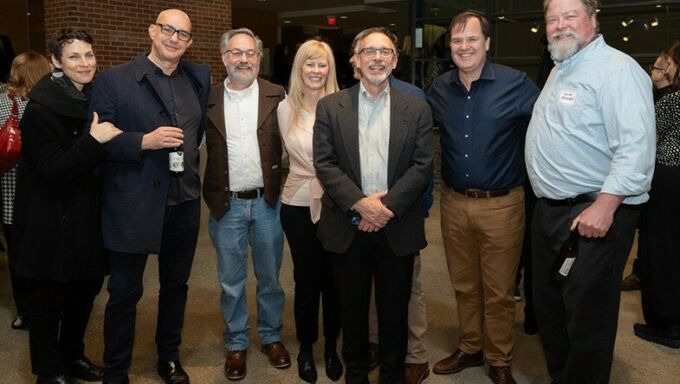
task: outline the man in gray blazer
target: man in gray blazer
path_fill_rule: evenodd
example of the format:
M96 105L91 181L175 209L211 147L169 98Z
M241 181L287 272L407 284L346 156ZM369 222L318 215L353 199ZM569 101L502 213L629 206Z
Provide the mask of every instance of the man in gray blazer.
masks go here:
M372 280L374 279L379 328L380 383L400 383L404 381L404 362L407 344L407 319L414 254L426 246L424 231L424 212L419 200L432 175L432 118L428 105L419 99L391 89L389 85L389 77L397 62L396 49L386 29L373 28L360 34L365 35L359 42L357 63L363 75L359 84L319 100L314 129L314 161L318 177L325 189L318 235L325 248L333 254L334 271L342 313L343 355L347 367L346 380L347 384L368 383L369 358L368 353L368 311Z

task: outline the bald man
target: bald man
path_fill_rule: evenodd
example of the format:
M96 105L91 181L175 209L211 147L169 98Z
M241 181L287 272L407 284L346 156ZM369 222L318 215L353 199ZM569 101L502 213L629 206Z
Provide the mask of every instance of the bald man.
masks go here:
M189 377L179 364L179 348L190 273L198 235L200 210L200 190L198 146L203 135L205 105L210 84L208 66L193 64L181 57L192 44L192 26L189 16L181 10L169 9L161 12L154 23L149 25L148 33L152 43L150 53L138 56L130 62L102 72L93 91L91 109L98 112L102 121L110 121L124 132L107 144L109 155L104 167L102 210L102 226L103 242L108 254L111 274L108 284L109 300L106 307L104 327L105 341L104 355L105 383L127 383L134 339L136 306L143 293L142 278L148 255L158 254L160 288L156 338L158 357L158 373L166 384L190 383Z

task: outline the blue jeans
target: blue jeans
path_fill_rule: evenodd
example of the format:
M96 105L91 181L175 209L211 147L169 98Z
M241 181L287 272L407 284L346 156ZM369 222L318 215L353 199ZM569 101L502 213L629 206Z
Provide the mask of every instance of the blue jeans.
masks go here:
M258 315L258 331L262 345L280 341L282 325L281 319L285 295L279 281L279 274L283 250L283 233L279 216L280 202L273 209L262 197L255 199L240 199L233 197L231 203L231 209L219 221L211 216L209 220L209 233L217 254L218 277L222 288L221 299L221 310L227 326L224 336L226 350L245 350L248 346L248 313L245 284L248 270L247 257L247 247L251 245L255 276L257 280L256 296Z

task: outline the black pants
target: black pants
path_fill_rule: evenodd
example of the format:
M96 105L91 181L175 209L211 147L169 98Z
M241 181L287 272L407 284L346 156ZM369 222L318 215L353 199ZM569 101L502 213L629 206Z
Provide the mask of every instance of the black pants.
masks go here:
M164 362L178 360L188 287L187 283L190 275L198 234L200 219L200 200L196 199L176 206L166 206L160 252L158 256L160 289L159 293L157 326L155 340L157 347L159 361ZM105 347L104 351L105 381L115 383L123 381L130 366L135 331L136 305L143 293L142 279L148 255L123 253L108 251L111 274L107 287L110 297L105 309L104 332Z
M281 204L281 222L290 247L294 266L294 276L295 286L294 309L296 332L298 340L301 344L311 344L317 341L318 337L319 302L321 298L323 306L322 312L324 337L328 346L334 348L340 332L340 313L339 304L335 291L331 254L325 251L316 236L317 226L311 220L309 207L300 207Z
M23 317L25 321L30 321L31 298L34 294L35 286L35 280L24 278L17 276L14 270L15 259L12 235L12 224L3 224L3 228L8 248L7 252L9 264L10 276L13 297L17 311L17 315Z
M333 254L333 265L336 285L341 308L343 343L342 353L346 366L345 380L347 384L368 384L369 359L368 352L368 316L372 281L375 280L375 296L378 319L379 341L380 384L403 383L405 372L404 362L407 350L408 322L408 305L410 297L414 255L398 257L393 253L382 230L376 233L357 232L352 244L344 254Z
M638 244L640 248L644 248L644 256L640 258L641 300L645 320L649 325L662 326L680 325L680 281L678 277L680 273L680 167L673 167L656 164L649 201L646 205L641 215L647 226L646 231L641 231Z
M638 216L637 209L622 205L615 213L613 224L604 238L594 239L580 238L577 258L567 279L560 286L550 282L550 269L558 255L561 244L568 238L571 221L591 203L560 206L551 206L542 198L536 205L532 228L534 288L534 304L540 333L550 376L558 384L608 384L609 380L617 327L621 283L623 270L632 245Z
M528 180L524 187L525 195L525 227L524 236L520 261L517 272L516 279L516 286L520 283L523 271L524 276L523 285L525 298L524 307L524 324L534 325L536 323L533 296L533 272L531 248L531 225L537 198L534 194Z
M80 280L68 282L53 282L46 279L35 280L34 296L31 301L31 319L29 327L30 354L33 373L37 375L55 375L63 373L70 365L74 361L82 357L84 353L84 344L83 340L93 305L93 301L100 290L103 283L103 279Z

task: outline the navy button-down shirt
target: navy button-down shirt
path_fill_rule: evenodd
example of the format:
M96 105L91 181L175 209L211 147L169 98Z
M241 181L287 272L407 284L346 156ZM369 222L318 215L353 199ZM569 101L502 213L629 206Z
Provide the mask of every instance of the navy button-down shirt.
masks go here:
M437 78L428 90L427 97L432 109L434 121L440 127L440 133L442 160L442 177L446 185L461 190L469 189L496 190L509 189L523 184L526 178L523 152L526 129L531 117L532 109L540 91L525 73L487 61L478 80L474 81L468 91L460 79L457 69L447 72Z

